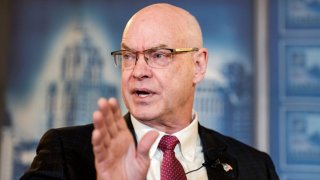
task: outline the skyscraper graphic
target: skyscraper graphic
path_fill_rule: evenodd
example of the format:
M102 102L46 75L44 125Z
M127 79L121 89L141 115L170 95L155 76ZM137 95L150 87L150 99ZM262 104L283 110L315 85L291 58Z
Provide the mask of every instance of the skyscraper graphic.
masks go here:
M97 107L97 100L101 97L114 97L118 98L118 88L114 85L108 84L105 74L110 75L110 72L105 72L106 65L99 49L95 44L93 40L83 27L80 26L75 29L77 36L76 40L72 43L67 45L57 63L59 67L54 69L59 69L55 72L49 72L51 77L58 77L52 79L48 82L44 82L45 88L44 97L40 97L45 110L44 112L39 110L39 116L44 116L46 123L38 122L39 126L33 128L39 128L48 129L60 127L87 124L92 122L92 114ZM4 180L18 179L30 165L35 155L36 149L39 139L19 139L13 134L11 129L15 127L10 124L11 121L8 115L8 122L4 129L3 137L6 138L1 146L7 148L3 151L2 157L7 157L5 162L0 165L10 172L0 176Z
M61 62L61 70L60 79L50 84L47 89L46 105L48 122L47 124L49 128L52 127L66 126L84 124L90 123L92 120L92 114L96 108L97 100L101 97L117 97L117 89L114 85L107 84L103 78L103 74L109 72L103 72L104 61L97 47L95 47L88 33L83 28L79 27L77 30L81 33L81 38L73 44L65 48Z

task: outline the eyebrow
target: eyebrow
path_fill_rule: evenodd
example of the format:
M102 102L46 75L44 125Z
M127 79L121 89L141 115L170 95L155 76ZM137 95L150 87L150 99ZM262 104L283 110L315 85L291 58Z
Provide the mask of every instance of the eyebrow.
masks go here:
M121 43L121 44L121 49L129 50L133 50L126 45L127 44Z
M124 43L121 43L121 49L135 51L135 50L131 48ZM153 47L149 48L150 49L164 48L168 48L168 46L164 44L160 44L158 45L157 45Z

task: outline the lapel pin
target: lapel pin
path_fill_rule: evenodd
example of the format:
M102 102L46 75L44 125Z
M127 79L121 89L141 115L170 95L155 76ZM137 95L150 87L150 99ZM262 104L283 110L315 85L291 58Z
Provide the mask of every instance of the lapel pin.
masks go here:
M221 163L221 165L222 165L225 172L230 172L228 171L233 170L232 166L228 165L230 164L225 163Z

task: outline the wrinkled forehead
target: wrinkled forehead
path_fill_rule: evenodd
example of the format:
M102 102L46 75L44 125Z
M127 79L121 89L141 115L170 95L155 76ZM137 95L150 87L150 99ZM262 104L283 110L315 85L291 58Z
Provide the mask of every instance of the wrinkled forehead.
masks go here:
M159 17L155 17L145 16L134 19L127 26L123 34L122 43L128 44L136 44L140 45L144 44L144 46L154 46L151 44L162 44L170 46L174 46L183 45L185 39L183 29L179 23L175 23L174 21L170 20L170 16L164 16Z
M172 25L168 25L167 23L159 23L149 22L143 21L145 22L140 22L132 26L125 31L123 35L122 44L126 44L129 46L146 46L145 48L148 48L147 46L151 46L149 48L157 44L160 44L168 46L176 46L183 45L183 35L181 31L180 33L176 26Z

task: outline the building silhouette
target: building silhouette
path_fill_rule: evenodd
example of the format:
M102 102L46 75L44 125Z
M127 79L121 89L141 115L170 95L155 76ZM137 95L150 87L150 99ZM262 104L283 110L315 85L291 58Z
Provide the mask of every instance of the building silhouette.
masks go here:
M118 88L114 85L108 84L104 78L104 74L109 72L104 72L105 63L98 49L89 35L83 28L78 28L77 31L81 33L82 38L64 49L63 55L60 60L60 70L54 73L60 73L59 78L47 84L45 96L43 98L45 109L44 113L46 118L45 129L77 125L92 123L92 113L97 109L97 100L101 97L118 97ZM8 148L1 151L7 153L9 160L6 160L6 163L14 162L11 164L6 164L7 168L1 168L11 171L3 180L18 179L25 172L32 162L39 139L29 140L20 140L14 138L14 134L10 134L11 125L3 128L6 132L4 137L8 139L1 141L7 144L1 146Z
M226 80L226 84L223 85L212 79L204 79L196 89L196 96L194 106L199 115L199 120L201 124L222 133L233 137L248 144L253 145L253 124L254 118L253 111L252 84L250 73L246 72L242 63L236 61L234 62L228 63L223 66L222 73Z
M118 95L116 86L105 83L104 74L109 72L103 72L105 63L97 47L95 47L89 35L81 27L79 30L83 36L81 40L68 47L64 50L63 56L61 60L61 70L60 79L50 84L47 89L46 105L48 124L47 122L48 128L52 127L67 126L91 123L92 121L92 113L97 109L97 100L101 97L117 97Z

